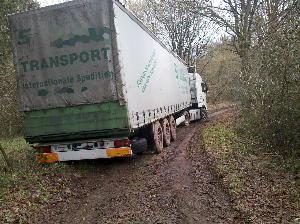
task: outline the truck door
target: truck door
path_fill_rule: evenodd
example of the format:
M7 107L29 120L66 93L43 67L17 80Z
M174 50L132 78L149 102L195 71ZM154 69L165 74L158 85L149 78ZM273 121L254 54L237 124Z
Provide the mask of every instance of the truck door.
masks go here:
M202 100L202 106L203 104L202 108L204 105L207 110L207 98L208 86L206 82L202 80L201 87L201 93L200 93Z
M207 104L206 99L208 88L206 83L199 74L197 74L195 75L196 79L196 92L197 98L198 108L202 108L203 107L207 108Z

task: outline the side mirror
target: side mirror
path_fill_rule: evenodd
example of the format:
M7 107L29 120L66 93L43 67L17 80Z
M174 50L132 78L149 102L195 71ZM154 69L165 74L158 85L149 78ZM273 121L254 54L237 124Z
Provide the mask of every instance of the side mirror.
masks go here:
M196 71L196 66L192 66L188 67L188 73L195 73Z

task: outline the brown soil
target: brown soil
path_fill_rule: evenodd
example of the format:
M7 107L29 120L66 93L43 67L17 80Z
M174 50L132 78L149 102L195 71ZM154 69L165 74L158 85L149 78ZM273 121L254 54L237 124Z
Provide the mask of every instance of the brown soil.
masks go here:
M58 198L41 211L30 218L32 223L160 223L243 223L242 217L234 208L232 201L215 170L212 161L203 148L200 129L202 123L193 123L188 127L178 128L177 140L158 155L141 155L126 159L83 161L71 165L77 167L85 166L87 171L77 177L71 186L70 191L66 192L67 197ZM216 113L211 119L219 115ZM222 111L226 113L228 110Z

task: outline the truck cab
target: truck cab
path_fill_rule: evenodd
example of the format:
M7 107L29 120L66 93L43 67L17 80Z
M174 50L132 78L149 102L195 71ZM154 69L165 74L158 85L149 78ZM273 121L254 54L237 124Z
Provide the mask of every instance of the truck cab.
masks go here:
M192 108L190 111L191 120L205 119L207 116L207 100L206 100L208 89L207 83L202 79L201 75L195 72L194 73L190 73L189 79L190 85L191 98Z
M190 75L190 81L191 95L192 107L195 108L206 108L207 110L207 105L206 98L208 89L207 84L198 73L194 73Z

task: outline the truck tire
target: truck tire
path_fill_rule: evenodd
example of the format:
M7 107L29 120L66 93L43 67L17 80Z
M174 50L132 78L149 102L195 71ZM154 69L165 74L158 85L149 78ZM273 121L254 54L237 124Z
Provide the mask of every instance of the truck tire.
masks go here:
M200 119L202 120L206 120L208 118L208 114L206 108L204 107L203 106L200 110Z
M177 136L176 131L177 127L176 125L176 121L172 115L169 117L170 131L171 135L171 139L172 143L174 141L176 141Z
M163 132L163 145L166 147L170 145L171 139L170 125L168 119L164 118L161 123L162 128Z
M140 154L148 150L147 139L145 138L135 138L131 140L131 148L133 153L136 154Z
M152 123L152 128L153 144L153 151L158 154L159 153L162 151L163 147L163 130L159 121L155 121L157 122Z
M185 124L185 126L189 126L190 122L190 115L186 110L183 115L185 116L184 126Z

